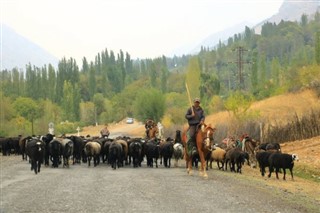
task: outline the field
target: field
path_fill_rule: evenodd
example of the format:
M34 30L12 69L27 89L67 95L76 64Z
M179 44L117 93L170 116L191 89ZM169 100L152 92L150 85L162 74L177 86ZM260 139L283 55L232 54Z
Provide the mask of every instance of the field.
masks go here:
M275 173L270 179L266 178L262 178L258 169L252 169L248 167L245 167L241 178L247 178L254 181L264 181L266 185L271 185L279 187L290 193L299 193L303 196L311 196L318 202L320 202L320 192L319 188L320 182L320 136L309 139L298 141L292 141L281 144L283 153L293 153L298 154L300 160L295 163L294 172L295 181L291 181L289 175L286 181L275 179ZM272 122L285 122L295 114L300 115L307 113L312 109L319 109L320 105L319 98L311 91L307 90L300 93L276 96L253 104L251 109L259 110L262 116ZM144 134L144 125L136 121L134 124L127 124L123 121L117 124L110 124L109 127L111 134L114 132L127 134L133 136L142 137ZM210 123L214 125L222 121L227 122L231 119L227 112L221 112L219 113L206 116L206 123ZM83 135L98 135L103 126L92 126L84 128L80 134ZM282 178L282 174L280 174L280 178Z

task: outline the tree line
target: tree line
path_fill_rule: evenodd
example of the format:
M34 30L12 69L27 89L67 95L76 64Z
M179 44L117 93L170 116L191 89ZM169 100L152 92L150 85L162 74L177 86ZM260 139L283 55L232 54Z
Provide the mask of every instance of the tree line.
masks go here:
M14 69L1 71L1 123L0 134L4 135L29 132L32 125L36 125L35 132L46 132L48 122L54 122L60 132L74 131L77 126L116 122L120 121L126 117L134 117L142 121L149 118L169 124L180 124L185 122L184 113L189 104L186 94L185 83L189 85L192 97L200 97L207 114L226 109L235 112L242 112L236 107L242 107L239 97L243 97L248 100L258 100L289 91L293 91L305 86L319 85L320 79L318 72L320 63L320 16L317 12L311 21L304 14L299 22L282 21L278 24L272 23L264 23L259 34L246 26L244 32L236 34L226 41L222 41L214 48L202 47L199 54L169 57L163 56L152 59L131 59L130 53L124 53L121 49L118 54L106 49L96 55L94 61L89 61L84 56L80 67L74 58L62 58L56 68L51 65L37 67L29 63L24 70ZM239 46L249 51L243 52L243 87L239 90L239 64L233 62L238 60L236 50ZM26 104L33 107L33 112L20 110ZM240 91L243 96L237 95Z

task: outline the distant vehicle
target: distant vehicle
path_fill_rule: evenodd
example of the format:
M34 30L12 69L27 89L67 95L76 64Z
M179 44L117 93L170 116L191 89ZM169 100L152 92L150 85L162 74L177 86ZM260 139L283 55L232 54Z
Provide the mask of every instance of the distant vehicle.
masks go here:
M133 124L134 123L134 119L132 118L127 118L126 123L129 124Z

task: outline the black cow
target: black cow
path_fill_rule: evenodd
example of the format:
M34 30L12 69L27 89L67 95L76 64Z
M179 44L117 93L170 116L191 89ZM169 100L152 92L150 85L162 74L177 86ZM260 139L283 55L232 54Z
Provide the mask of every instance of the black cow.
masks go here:
M39 171L40 173L41 164L43 163L45 148L45 143L40 140L36 138L32 138L32 139L27 140L26 145L26 154L28 155L31 162L31 170L35 170L34 171L36 175Z
M122 165L123 161L123 152L122 145L115 141L111 143L109 147L109 153L108 160L111 165L113 169L116 169L118 165L118 168Z
M166 142L160 144L160 154L164 161L164 165L166 168L170 168L171 166L171 159L173 155L173 140L167 139L167 141L164 141Z
M65 138L66 139L62 139L61 143L62 145L62 149L63 163L63 167L69 167L69 160L70 158L73 154L73 149L74 145L72 140Z
M290 170L292 181L293 179L293 173L292 171L294 166L294 162L295 160L299 160L298 156L295 154L285 154L277 152L278 153L273 153L269 156L268 160L269 164L269 173L268 177L270 178L274 168L275 168L276 178L279 179L278 174L280 170L281 169L282 169L284 174L283 176L283 180L286 180L285 175L286 177L286 169L288 169Z
M2 137L1 139L0 137L0 142L2 154L3 156L10 155L10 142L11 138L7 137Z
M160 151L159 144L157 140L158 139L151 139L145 143L145 153L147 161L147 166L152 168L155 161L156 167L157 169L158 167L158 160L160 156Z
M82 137L78 136L75 136L73 135L66 138L71 139L69 140L73 141L73 164L77 164L75 163L81 164L82 153L85 145L84 139Z
M227 170L227 165L229 161L230 172L231 171L235 171L233 172L241 173L241 169L243 164L244 164L245 160L249 161L249 154L241 150L241 148L235 147L237 148L233 148L228 151L227 151L226 155L225 170ZM237 165L237 169L235 169L235 165Z
M269 167L269 162L268 160L269 156L274 152L260 151L256 153L256 158L259 164L260 171L262 176L266 175L265 174L265 168L268 167Z
M129 160L129 166L131 163L131 159L133 162L133 167L141 167L141 163L143 159L142 144L141 140L139 139L134 139L130 141L129 142L129 154L128 152Z
M59 165L61 161L62 149L62 145L60 141L56 139L53 139L49 144L50 159L52 162L52 167L57 168Z
M32 137L31 136L28 136L20 138L19 142L20 150L22 156L22 160L27 160L26 147L26 141L32 139Z
M55 136L49 133L48 134L40 137L40 141L41 139L45 144L45 152L44 156L45 166L49 166L49 162L50 150L49 145L52 140L53 140L54 137Z

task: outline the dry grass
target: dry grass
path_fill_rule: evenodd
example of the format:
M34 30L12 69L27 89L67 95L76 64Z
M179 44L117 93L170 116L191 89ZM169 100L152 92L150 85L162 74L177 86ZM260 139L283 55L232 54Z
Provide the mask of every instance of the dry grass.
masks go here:
M310 196L320 202L320 192L319 188L320 174L320 137L317 137L305 140L288 142L281 145L283 153L293 153L298 154L300 161L295 163L294 171L295 181L290 181L290 174L287 181L279 180L275 180L275 173L270 179L261 177L259 169L252 169L248 167L245 167L243 173L243 177L252 178L257 181L264 181L268 185L275 186L293 193L298 193L304 196ZM309 113L310 110L320 108L319 100L314 92L307 90L299 93L282 95L270 98L253 104L251 109L260 111L261 116L270 122L285 123L296 114L300 116L305 113ZM110 132L125 132L132 136L143 137L145 133L144 125L141 123L127 124L123 121L117 124L110 124L109 126ZM220 112L212 115L207 115L206 122L214 126L223 123L227 124L231 122L232 119L228 112ZM83 129L80 135L98 135L103 126L91 126ZM311 181L297 176L297 173L301 172L305 167L310 173L304 175L313 177L311 178L318 180L317 182ZM282 179L282 174L279 175Z

